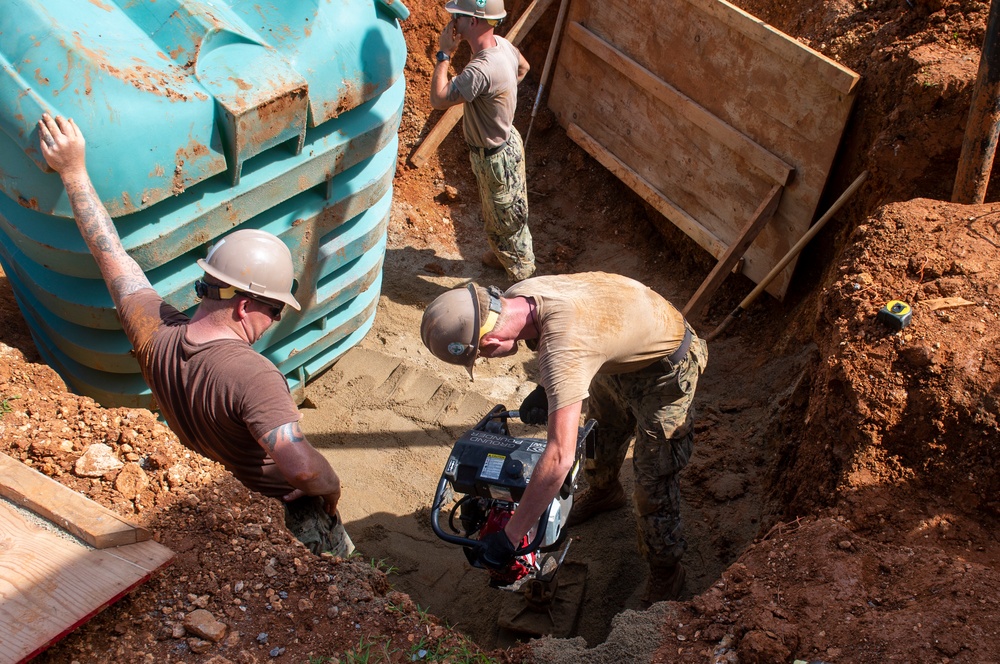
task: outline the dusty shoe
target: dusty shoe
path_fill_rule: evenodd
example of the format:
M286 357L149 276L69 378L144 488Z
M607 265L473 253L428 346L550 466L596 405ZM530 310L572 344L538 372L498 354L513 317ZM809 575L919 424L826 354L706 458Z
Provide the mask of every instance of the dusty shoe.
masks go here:
M487 267L499 269L505 269L500 260L492 250L487 250L481 257L482 264Z
M567 528L582 523L600 513L617 509L623 507L627 501L623 487L619 482L615 482L612 486L605 488L592 487L575 500L566 523Z
M678 599L683 589L686 577L686 572L684 567L680 562L668 568L656 567L651 568L646 587L641 599L644 609L657 602Z

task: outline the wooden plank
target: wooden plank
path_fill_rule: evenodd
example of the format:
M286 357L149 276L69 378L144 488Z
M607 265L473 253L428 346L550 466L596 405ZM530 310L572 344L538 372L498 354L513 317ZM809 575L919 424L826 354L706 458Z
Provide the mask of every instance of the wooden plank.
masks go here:
M418 168L425 165L433 153L462 117L464 113L464 103L448 108L442 116L413 153L410 159L411 164ZM516 46L538 21L554 0L534 0L506 34L505 38Z
M721 255L726 251L726 245L686 212L654 187L647 181L578 126L571 123L567 130L567 135L604 166L639 194L645 200L713 255Z
M837 127L841 110L836 106L847 96L828 85L824 79L776 55L756 41L710 14L702 12L688 2L641 5L624 0L573 0L569 20L578 22L626 55L733 127L792 165L797 166L780 143L771 145L774 129L779 126L792 138L814 143L831 138L831 127ZM710 0L722 8L735 9L719 0ZM794 42L794 49L809 53L801 44Z
M463 104L458 104L447 109L411 156L410 162L417 168L423 167L440 144L447 136L463 116L464 112Z
M567 38L562 49L573 53L566 58L578 75L560 82L566 116L560 119L581 128L602 147L624 163L657 191L722 242L722 250L713 255L718 258L733 239L773 182L683 116L675 113L573 40Z
M756 42L792 65L824 80L826 84L845 95L852 93L860 78L858 74L796 40L791 39L765 22L724 0L687 0L692 6Z
M682 314L690 320L697 319L715 292L773 215L778 206L783 188L776 184L771 190L751 217L738 238L729 248L683 309Z
M687 0L679 3L641 4L625 0L573 0L566 20L579 25L570 29L581 39L566 39L560 49L549 95L549 105L564 128L573 123L726 246L739 240L748 218L777 181L772 166L762 173L754 144L794 170L784 187L776 211L744 254L740 271L759 284L812 222L853 103L859 76L722 0ZM785 294L794 270L794 261L770 279L766 290L780 299ZM748 141L729 135L723 124Z
M173 559L174 555L172 551L154 540L150 539L135 544L105 549L101 551L120 560L123 564L127 564L146 572L152 572L162 567Z
M100 549L148 540L150 536L148 531L95 502L4 454L0 453L0 495L17 504L23 506L58 525L89 544Z
M788 184L794 171L791 166L727 124L642 66L588 30L578 22L573 22L568 28L567 35L676 112L684 116L770 178L774 182L783 186Z
M170 562L175 554L152 540L108 550L90 549L77 542L50 532L28 521L7 503L0 501L0 543L4 552L0 559L0 650L0 662L21 662L38 654L104 608L149 578L155 570ZM134 547L142 548L142 553L120 554ZM146 561L142 566L129 561L129 556Z

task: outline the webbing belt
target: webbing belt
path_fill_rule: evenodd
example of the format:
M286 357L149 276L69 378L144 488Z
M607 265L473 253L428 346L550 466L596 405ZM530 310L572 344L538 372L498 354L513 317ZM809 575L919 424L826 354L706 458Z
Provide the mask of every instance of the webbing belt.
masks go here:
M680 345L671 355L666 358L671 364L678 364L685 357L689 350L692 339L692 334L689 327L685 326L685 333L682 341Z

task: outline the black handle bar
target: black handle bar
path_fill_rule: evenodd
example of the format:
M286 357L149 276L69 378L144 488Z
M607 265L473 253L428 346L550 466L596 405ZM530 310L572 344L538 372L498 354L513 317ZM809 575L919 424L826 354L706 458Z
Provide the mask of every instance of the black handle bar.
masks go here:
M436 535L442 539L451 543L474 548L480 545L481 541L462 536L449 533L440 528L439 519L440 511L449 481L447 477L442 474L435 496L430 516L432 528ZM551 502L540 518L536 534L532 541L524 547L515 549L515 555L522 556L536 550L541 544L545 535L549 517L552 507Z

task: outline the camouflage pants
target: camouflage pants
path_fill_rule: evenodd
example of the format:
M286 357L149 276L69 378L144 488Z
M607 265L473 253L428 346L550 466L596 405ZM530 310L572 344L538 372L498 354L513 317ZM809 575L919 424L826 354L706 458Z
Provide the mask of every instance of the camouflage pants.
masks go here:
M670 568L678 562L688 546L681 531L679 473L686 465L692 453L694 412L692 405L698 379L707 363L707 344L692 333L690 351L675 365L664 359L636 372L614 375L597 374L590 387L588 416L599 421L595 459L588 460L585 474L593 491L615 484L631 438L635 434L633 464L635 477L634 504L637 518L639 549L652 567Z
M327 551L337 556L348 557L354 550L353 543L343 526L339 517L332 517L325 512L323 499L315 496L307 496L285 504L285 522L288 530L313 553L318 555Z
M523 146L519 133L512 127L510 137L506 145L495 154L486 156L477 148L470 148L470 160L479 188L485 230L489 244L512 280L519 281L532 276L535 270L531 233L528 227L528 207Z

